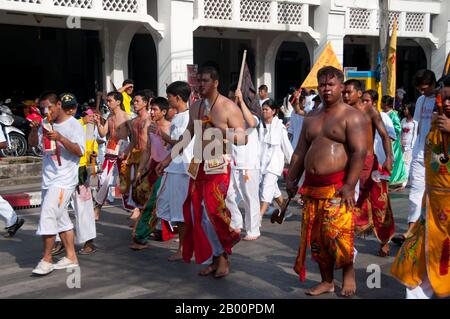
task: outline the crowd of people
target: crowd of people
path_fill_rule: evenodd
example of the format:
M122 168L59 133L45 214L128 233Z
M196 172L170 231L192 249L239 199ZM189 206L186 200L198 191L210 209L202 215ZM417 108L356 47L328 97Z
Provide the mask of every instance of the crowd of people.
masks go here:
M234 83L226 96L219 94L219 73L214 67L206 66L199 70L199 99L191 104L191 88L187 82L177 81L166 86L166 97L155 97L151 90L135 91L133 80L126 80L120 88L105 95L109 113L105 117L94 103L80 112L76 97L70 93L45 92L38 100L44 121L32 121L29 143L44 147L41 213L37 231L44 243L43 256L32 273L45 276L56 269L79 267L77 254L87 255L95 253L96 223L102 216L102 207L118 188L123 206L133 222L130 248L138 251L149 247L149 242L159 229L163 240L179 235L179 247L169 260L208 264L198 275L220 278L230 274L230 255L236 242L257 240L261 235L261 220L274 201L282 210L291 199L296 198L302 206L302 218L300 244L294 268L303 282L306 276L306 249L310 248L313 259L318 263L322 282L306 292L313 296L335 291L333 269L343 269L342 296L352 296L356 291L354 264L357 254L353 237L373 232L380 244L378 256L390 256L390 241L402 246L392 268L393 275L407 286L407 297L415 298L450 295L449 261L450 241L448 223L449 215L450 165L439 159L447 155L449 147L438 148L447 142L450 131L450 79L446 78L437 83L434 73L428 70L419 71L414 78L414 85L422 95L415 105L404 100L397 107L393 97L383 96L378 110L378 93L374 90L364 90L359 80L344 80L343 72L332 67L325 67L318 71L318 95L314 90L292 88L280 104L270 99L267 86L261 85L257 92L242 92ZM410 184L408 231L395 237L395 223L389 197L389 191L403 189ZM24 223L0 196L1 214L7 219L8 235L13 236ZM437 96L442 97L443 112L434 115ZM284 176L288 200L282 194L277 181ZM68 214L69 203L75 212L75 227ZM66 256L53 264L53 257L64 252ZM83 246L77 253L75 243Z

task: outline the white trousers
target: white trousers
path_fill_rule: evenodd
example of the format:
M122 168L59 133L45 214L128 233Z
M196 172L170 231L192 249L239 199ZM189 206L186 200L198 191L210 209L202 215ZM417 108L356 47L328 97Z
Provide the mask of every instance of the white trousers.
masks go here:
M411 163L410 172L410 182L411 188L409 194L408 205L409 203L408 212L408 223L412 223L416 222L419 218L421 213L422 201L425 189L425 175L424 158L414 158Z
M80 186L80 195L76 190L72 196L72 205L74 209L75 213L76 220L75 224L76 236L76 243L81 244L86 242L89 240L96 238L96 227L93 201L90 187Z
M0 215L5 221L5 227L7 228L13 226L17 221L17 216L15 212L9 203L0 196Z
M420 285L415 288L411 289L410 288L406 288L406 299L430 299L433 297L434 293L430 282L426 273L425 277Z
M202 203L203 210L202 219L202 226L209 240L212 250L213 256L220 256L224 251L223 247L220 242L217 235L216 231L214 227L210 221L204 205L204 203ZM207 262L210 263L211 261L211 257ZM191 208L192 210L193 212L193 208Z
M157 216L160 218L170 222L184 222L183 209L183 205L186 199L188 193L190 177L186 174L169 173L165 173L161 181L161 186L158 192L158 198L156 204L156 208Z
M276 198L280 197L282 195L277 182L279 177L276 175L272 173L267 173L261 176L262 179L260 184L261 202L272 203L273 199Z
M259 228L260 222L259 184L260 176L260 170L256 169L252 170L235 169L231 169L230 182L225 203L231 214L231 227L234 229L239 228L239 229L243 228L243 218L238 206L239 202L242 201L244 205L245 217L245 229L248 236L260 236L260 232Z

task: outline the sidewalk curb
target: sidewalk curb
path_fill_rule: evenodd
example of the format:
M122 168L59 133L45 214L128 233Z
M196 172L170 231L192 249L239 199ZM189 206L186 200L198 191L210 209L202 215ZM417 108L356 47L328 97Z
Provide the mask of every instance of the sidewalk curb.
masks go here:
M41 193L40 191L37 191L33 192L27 192L1 195L13 208L17 210L33 208L40 207L41 205Z

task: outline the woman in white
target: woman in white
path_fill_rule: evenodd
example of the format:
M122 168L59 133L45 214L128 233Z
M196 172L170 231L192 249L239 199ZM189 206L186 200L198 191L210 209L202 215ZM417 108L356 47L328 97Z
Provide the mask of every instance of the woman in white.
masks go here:
M401 135L401 142L403 153L403 159L405 163L406 171L409 177L409 175L412 157L412 149L416 139L417 135L418 123L414 120L413 116L414 112L414 106L409 103L402 105L402 110L404 118L401 121L402 132Z
M264 123L260 129L261 157L261 175L260 192L261 202L260 213L262 218L274 198L279 206L282 206L284 200L277 184L278 179L281 175L284 167L285 162L290 162L293 151L293 149L289 140L287 131L281 120L276 115L279 109L271 99L263 103L263 117Z

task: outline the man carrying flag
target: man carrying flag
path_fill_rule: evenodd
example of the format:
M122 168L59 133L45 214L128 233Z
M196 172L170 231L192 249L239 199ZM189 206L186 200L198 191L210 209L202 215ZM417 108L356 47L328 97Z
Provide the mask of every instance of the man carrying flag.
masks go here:
M232 146L232 155L230 183L226 199L226 205L231 214L231 226L236 232L240 232L243 225L242 215L238 207L237 196L244 202L245 212L245 224L246 236L242 239L247 240L256 240L260 235L260 215L259 192L260 170L260 160L258 155L260 151L257 128L261 117L261 108L256 98L256 91L253 85L250 73L244 59L244 68L242 76L242 83L241 88L237 88L237 84L231 86L229 92L228 96L231 100L235 100L241 111L244 118L248 136L248 142L246 145Z

